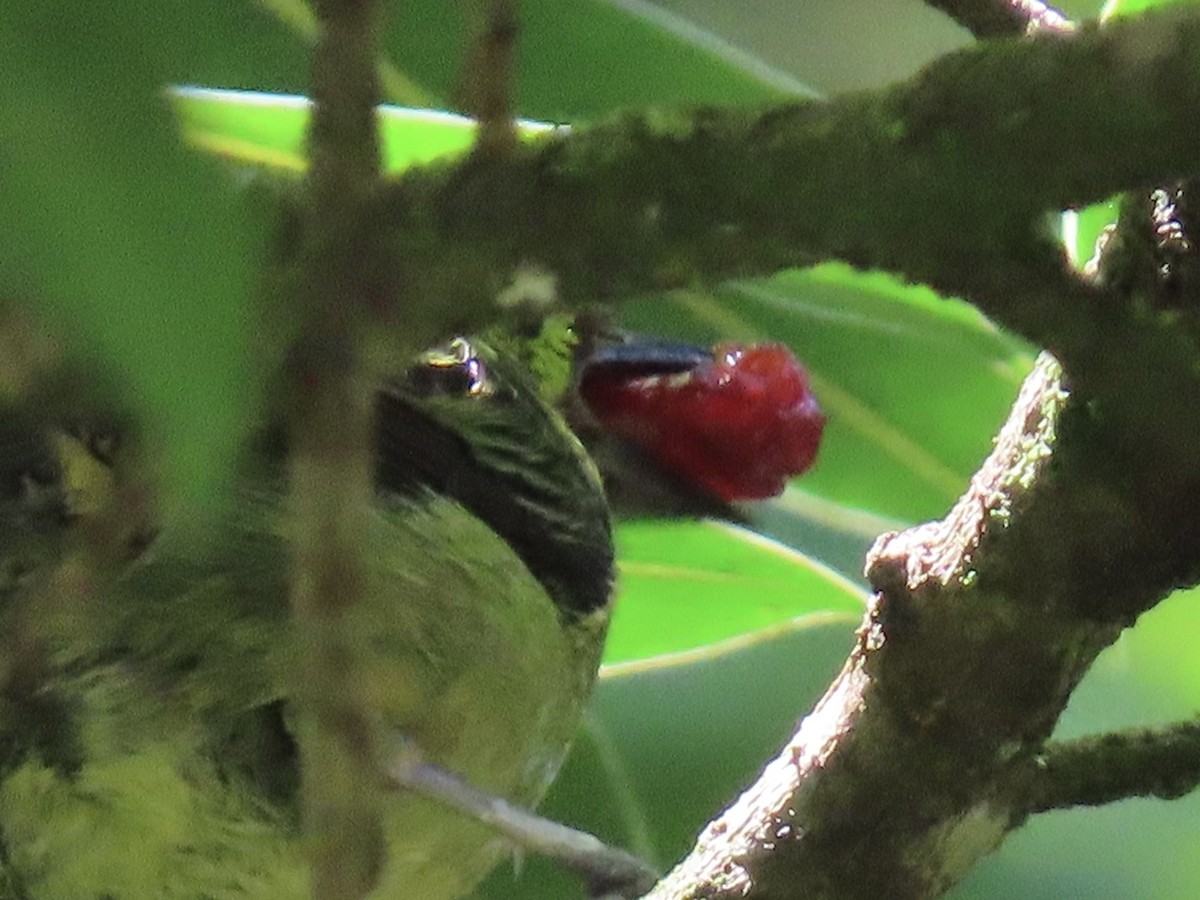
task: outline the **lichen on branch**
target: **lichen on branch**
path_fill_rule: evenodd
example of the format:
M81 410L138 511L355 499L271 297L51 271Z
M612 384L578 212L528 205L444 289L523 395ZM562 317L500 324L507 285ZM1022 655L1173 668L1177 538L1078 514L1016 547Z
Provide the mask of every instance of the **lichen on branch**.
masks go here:
M909 82L883 90L757 110L710 108L688 112L642 111L532 142L503 160L472 160L417 169L396 180L384 196L384 214L399 229L406 272L441 313L440 327L496 315L489 302L506 274L524 262L555 272L563 300L580 303L729 277L759 274L836 257L863 267L888 269L986 306L989 313L1040 344L1037 322L1010 315L977 273L993 260L1018 260L1032 247L1043 251L1043 214L1096 201L1150 179L1165 183L1192 173L1200 156L1200 136L1195 129L1168 127L1193 115L1200 100L1200 16L1174 10L1082 30L1073 37L988 42L939 60Z
M1132 797L1180 798L1200 786L1200 721L1192 720L1158 728L1131 729L1051 744L1029 762L1026 789L1027 810L1030 814L1084 805L1101 805Z

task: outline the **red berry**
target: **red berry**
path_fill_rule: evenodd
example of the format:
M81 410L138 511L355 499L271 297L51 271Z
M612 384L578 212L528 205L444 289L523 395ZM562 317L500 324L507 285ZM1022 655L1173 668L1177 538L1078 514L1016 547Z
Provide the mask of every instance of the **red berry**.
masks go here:
M640 447L669 470L690 479L725 501L767 498L781 493L789 477L803 473L814 464L826 420L810 390L808 375L792 352L778 343L746 347L721 343L712 350L712 357L682 371L635 376L602 366L584 372L579 392L593 414L608 430Z

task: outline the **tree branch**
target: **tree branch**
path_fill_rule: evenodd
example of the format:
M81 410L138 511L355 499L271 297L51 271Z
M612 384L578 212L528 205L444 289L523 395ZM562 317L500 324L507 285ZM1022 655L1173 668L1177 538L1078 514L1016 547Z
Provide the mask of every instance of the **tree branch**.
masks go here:
M384 202L401 244L402 277L423 299L423 320L412 323L424 339L486 322L498 315L495 299L519 270L533 264L552 272L562 301L576 304L839 258L865 268L884 268L970 301L994 319L1059 357L1081 394L1104 405L1130 440L1122 450L1196 473L1191 436L1200 432L1200 368L1197 344L1163 318L1150 317L1118 293L1081 282L1068 272L1060 246L1043 234L1045 214L1101 200L1136 184L1176 182L1200 168L1200 131L1172 124L1190 121L1200 104L1200 76L1189 77L1200 49L1200 15L1175 9L1080 32L1072 38L989 42L942 59L906 85L820 104L800 103L762 112L711 109L687 114L641 113L525 146L501 160L479 158L411 173L392 185ZM1163 377L1178 389L1163 393ZM1155 358L1154 372L1140 363Z
M1101 649L1167 592L1197 579L1199 481L1172 483L1187 499L1147 489L1163 472L1134 472L1113 460L1110 427L1064 391L1056 362L1044 355L1027 380L993 451L946 519L880 538L868 558L868 575L876 589L855 648L836 682L760 780L704 832L692 854L649 896L656 898L740 897L919 898L942 893L1025 819L1033 802L1011 786L1026 783L1070 694Z
M1084 805L1095 806L1133 797L1178 798L1200 787L1200 721L1193 720L1158 729L1134 729L1048 745L1043 752L1031 760L1028 781L1023 787L1027 813L1035 813Z
M312 56L313 117L310 125L309 216L302 286L287 312L300 326L289 355L292 409L290 476L296 527L292 606L304 653L296 680L305 822L312 859L312 896L317 900L363 897L372 889L383 863L384 850L375 726L366 697L348 621L365 588L364 550L372 499L371 396L358 371L359 339L368 299L359 267L370 257L370 247L362 246L365 214L378 189L379 155L375 108L378 98L375 70L374 5L370 0L317 0L319 30Z
M480 21L468 21L468 28L471 34L460 77L461 103L466 112L477 120L479 124L474 153L495 156L510 153L518 140L513 117L513 78L516 66L516 46L519 29L515 0L482 0L484 8L471 17Z
M1103 199L1149 178L1164 184L1194 172L1200 153L1200 133L1169 124L1189 120L1200 101L1200 77L1188 76L1200 45L1200 17L1172 10L1081 32L1070 40L990 42L942 59L909 83L875 93L850 95L828 103L799 103L761 112L709 109L686 114L661 111L629 114L608 123L525 145L506 160L474 160L411 172L393 184L384 201L403 248L404 275L428 300L427 337L496 317L494 299L520 264L537 264L556 274L560 296L567 303L587 303L657 288L692 287L697 282L767 273L838 257L863 267L888 269L976 303L1038 344L1054 346L1089 311L1075 307L1040 320L986 273L996 259L1018 265L1030 251L1062 268L1057 248L1039 238L1044 213ZM1065 303L1088 308L1094 301L1088 291L1073 288Z
M935 896L948 888L982 855L997 846L1013 823L1013 811L994 798L1010 760L1041 745L1086 666L1119 632L1121 627L1048 606L1035 571L1026 590L1012 591L987 563L1009 560L1014 525L1053 494L1038 492L1066 403L1055 361L1044 356L1027 380L993 452L945 520L881 537L868 558L868 574L877 589L855 647L840 676L786 747L751 788L702 834L695 851L649 896L654 898L743 897L913 898Z
M1040 31L1066 33L1073 31L1075 26L1057 9L1039 0L926 0L927 4L944 12L980 39L1027 35Z

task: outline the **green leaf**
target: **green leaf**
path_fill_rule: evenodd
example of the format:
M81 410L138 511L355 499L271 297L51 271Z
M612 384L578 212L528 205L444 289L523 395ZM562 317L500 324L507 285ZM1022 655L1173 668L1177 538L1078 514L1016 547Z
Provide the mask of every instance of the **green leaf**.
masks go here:
M1076 211L1067 211L1062 214L1061 221L1062 240L1069 258L1076 268L1082 270L1095 254L1097 242L1104 230L1117 222L1120 202L1117 198Z
M523 0L520 8L521 34L516 82L516 108L521 115L553 122L576 122L597 118L620 106L656 104L689 105L706 103L747 104L798 94L814 95L812 89L780 73L770 72L771 84L763 79L769 70L760 63L747 65L739 55L721 51L719 41L698 39L696 28L685 38L681 27L671 31L663 26L671 17L647 3L599 0L577 0L565 8L561 0ZM446 99L455 97L464 24L460 5L428 1L406 4L384 36L384 51L411 79Z
M860 614L864 603L863 591L844 577L816 561L747 530L713 521L623 523L618 529L619 593L617 612L606 649L606 664L645 659L692 650L807 616L837 612Z
M276 19L307 47L311 47L316 42L318 31L316 13L306 0L256 0L259 6L273 14ZM376 65L383 99L399 105L425 107L434 105L434 98L408 78L384 58Z
M172 89L170 94L188 141L197 148L241 164L297 173L306 169L305 140L310 104L305 97L254 92L180 87ZM474 141L475 125L470 119L450 113L382 106L378 112L385 170L395 172L441 158L467 152ZM521 132L530 138L554 127L543 123L521 121Z
M751 505L748 511L748 518L755 529L791 547L804 548L805 553L814 557L853 582L865 585L864 560L866 553L880 535L903 529L910 523L876 514L832 501L804 489L802 479L797 479L780 497Z
M1102 20L1120 16L1134 15L1152 9L1174 5L1189 4L1197 2L1197 0L1107 0L1100 14Z

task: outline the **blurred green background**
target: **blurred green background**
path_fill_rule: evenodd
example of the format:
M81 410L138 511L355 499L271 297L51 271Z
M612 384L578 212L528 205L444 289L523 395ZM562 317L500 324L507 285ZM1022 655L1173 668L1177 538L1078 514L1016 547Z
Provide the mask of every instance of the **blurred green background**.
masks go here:
M754 532L710 523L636 524L620 531L622 594L607 668L579 745L545 807L549 814L596 831L668 866L688 847L696 831L754 775L838 670L862 609L861 555L879 532L943 514L986 453L1035 351L962 305L887 277L832 266L630 301L621 312L632 328L698 339L785 340L806 363L830 422L819 466L777 500L747 510ZM241 197L258 166L298 164L304 110L279 98L221 94L166 100L166 84L300 94L305 86L305 37L276 14L297 12L290 0L181 3L164 4L0 6L0 189L8 222L0 234L0 298L24 303L114 370L166 450L163 477L178 520L188 522L217 490L259 378L252 356L251 288L266 218ZM631 0L524 0L518 101L522 115L551 122L586 122L619 108L649 104L754 103L868 87L909 76L928 60L970 42L967 34L916 0L664 0L659 7ZM1101 810L1057 813L1036 818L953 892L957 898L1191 898L1200 868L1200 799L1127 802ZM1070 704L1059 731L1065 735L1191 716L1200 700L1200 678L1189 651L1200 620L1192 595L1167 600L1104 655ZM461 7L443 0L410 0L389 8L385 56L438 106L452 99L461 44ZM462 145L462 128L394 113L386 120L394 168ZM481 897L578 897L578 890L535 859L496 873ZM1072 16L1095 15L1099 2L1068 4ZM191 148L177 138L176 115L183 121Z

